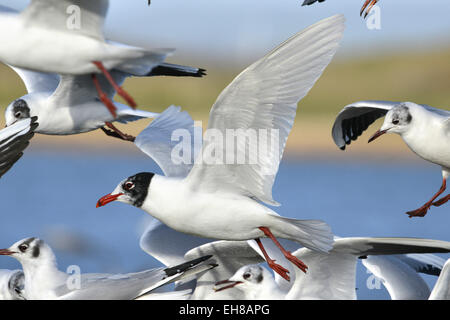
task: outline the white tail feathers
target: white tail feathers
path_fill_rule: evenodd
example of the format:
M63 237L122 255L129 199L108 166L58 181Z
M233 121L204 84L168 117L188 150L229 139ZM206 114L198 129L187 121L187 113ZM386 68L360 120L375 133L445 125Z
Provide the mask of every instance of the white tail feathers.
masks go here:
M333 248L334 238L329 225L320 220L299 220L277 216L275 217L287 223L283 225L282 230L276 230L279 237L295 241L312 250L326 253Z

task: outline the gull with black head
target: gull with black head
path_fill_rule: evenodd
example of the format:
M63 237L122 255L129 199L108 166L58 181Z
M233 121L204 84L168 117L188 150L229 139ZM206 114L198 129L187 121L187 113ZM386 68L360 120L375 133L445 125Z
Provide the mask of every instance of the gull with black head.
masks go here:
M221 164L196 161L187 176L169 177L147 172L138 173L122 181L113 192L98 200L98 207L117 200L140 208L175 230L200 237L224 240L245 240L256 239L270 266L285 279L289 279L288 271L268 256L260 240L263 236L273 240L285 257L303 271L307 271L307 266L283 247L276 238L283 238L296 241L311 249L326 252L332 248L333 238L330 227L321 220L299 220L282 217L262 203L274 206L279 204L272 199L272 188L288 135L293 125L298 103L310 90L337 51L344 29L344 16L337 15L321 21L296 34L267 55L253 64L236 77L219 96L211 111L208 130L221 132L224 137L228 129L263 130L270 135L268 142L278 138L277 150L263 154L257 164ZM205 134L201 154L203 159L209 158L212 146L218 154L226 154L227 150L220 148L213 139L207 139ZM157 161L165 173L175 166L167 150L164 161ZM249 149L254 151L247 140L238 142L237 150ZM156 157L162 156L160 151Z

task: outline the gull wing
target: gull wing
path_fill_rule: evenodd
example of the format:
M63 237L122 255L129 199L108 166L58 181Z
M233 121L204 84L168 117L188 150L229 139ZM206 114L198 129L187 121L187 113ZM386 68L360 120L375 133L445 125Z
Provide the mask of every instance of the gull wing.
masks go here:
M231 277L239 268L249 264L256 264L265 261L262 257L248 245L247 241L216 241L194 248L186 253L185 259L191 259L206 255L212 255L212 262L216 263L217 267L204 274L198 276L197 281L197 285L191 299L201 300L210 299L230 299L229 293L234 299L239 297L240 292L231 292L227 291L215 292L213 288L217 282Z
M17 122L10 126L0 130L0 177L4 175L21 157L25 148L29 145L29 140L34 136L34 131L38 125L36 116L31 118L22 120Z
M348 105L343 108L337 116L332 129L332 136L335 143L340 149L345 150L346 146L357 139L370 125L378 119L385 116L387 112L397 105L401 104L401 102L380 101L360 101Z
M25 86L28 93L41 92L54 92L58 86L60 82L60 76L56 74L50 73L38 72L20 68L12 66L8 66L12 69L19 75Z
M146 154L156 162L166 176L173 177L186 177L191 169L194 161L193 160L196 153L195 134L195 130L201 130L201 128L195 128L193 120L186 111L181 111L181 107L170 106L158 116L136 137L135 144L140 150ZM181 147L179 151L177 147ZM201 138L201 131L199 135ZM200 148L201 144L197 147Z
M21 12L20 16L23 21L34 26L56 30L68 31L104 41L103 29L105 17L109 6L109 0L31 0L30 4Z
M207 133L205 134L201 160L197 162L187 178L193 188L213 190L221 189L240 193L273 205L278 205L272 198L272 188L288 135L292 127L296 113L298 102L307 94L331 60L337 50L344 31L344 15L337 15L321 21L298 33L246 69L231 82L219 96L211 110ZM255 143L249 143L249 139L238 139L236 146L237 153L258 160L253 164L235 164L237 159L233 159L229 165L228 156L234 156L235 151L233 147L227 154L224 141L216 143L216 133L225 138L228 129L242 129L243 133L262 135L261 143L268 139L273 147L259 155ZM208 133L215 135L208 137Z
M142 272L126 274L87 274L81 275L80 289L70 290L66 284L65 284L54 290L61 300L129 300L138 298L144 295L148 295L151 291L178 280L187 272L189 277L193 270L202 262L210 258L210 256L204 256L197 259L169 268L160 268L148 270ZM199 267L204 271L203 265Z
M437 281L433 289L429 298L431 300L450 300L450 258L445 264Z
M363 258L363 264L377 276L393 275L393 269L405 269L404 279L410 279L411 286L422 292L426 285L421 277L417 275L417 271L411 266L411 256L398 258L397 254L450 252L450 242L426 239L406 238L380 238L356 237L354 238L341 238L335 239L333 248L328 254L318 253L306 248L298 249L293 254L306 263L309 267L307 275L296 270L296 279L286 298L293 299L356 299L356 266L357 258ZM392 276L391 283L396 282L396 277ZM431 262L430 258L426 257L424 261Z

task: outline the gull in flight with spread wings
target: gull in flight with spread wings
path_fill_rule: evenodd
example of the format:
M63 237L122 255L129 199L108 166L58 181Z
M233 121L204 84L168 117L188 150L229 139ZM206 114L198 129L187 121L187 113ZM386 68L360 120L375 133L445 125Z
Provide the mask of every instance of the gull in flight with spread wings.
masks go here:
M269 142L279 138L278 149L264 153L256 164L244 164L217 162L196 161L187 176L175 177L171 176L174 166L170 152L148 152L162 168L166 176L145 172L134 175L122 181L113 192L99 199L97 206L103 206L115 200L133 205L145 211L175 230L201 237L226 240L243 240L256 239L262 251L266 253L259 238L266 237L272 239L287 259L306 273L307 266L283 247L276 238L290 239L314 250L325 252L332 248L333 238L330 228L325 222L318 220L301 220L285 218L263 204L279 205L272 197L272 188L288 135L293 125L298 103L309 91L332 59L339 46L344 30L344 15L337 15L321 21L296 34L267 55L253 64L236 77L220 95L212 108L207 131L204 136L201 154L204 160L211 156L211 148L215 155L226 154L225 144L216 144L215 139L206 139L207 132L218 132L225 136L227 130L262 130L269 135ZM266 255L267 264L285 279L289 279L288 270ZM236 145L237 150L252 150L248 140L240 141ZM151 149L154 138L147 132L147 149ZM171 128L171 123L164 125L161 117L161 128ZM234 156L235 148L227 153Z

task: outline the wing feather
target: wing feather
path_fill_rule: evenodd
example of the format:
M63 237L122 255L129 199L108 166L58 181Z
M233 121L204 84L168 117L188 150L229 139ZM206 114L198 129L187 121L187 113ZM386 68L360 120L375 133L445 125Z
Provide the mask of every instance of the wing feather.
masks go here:
M197 159L193 169L188 177L193 188L220 189L231 190L276 206L277 204L272 197L272 188L288 135L293 125L298 103L309 91L330 62L337 49L344 30L344 16L338 15L321 21L296 34L267 55L253 64L236 77L219 96L211 111L207 134L205 134L201 160ZM225 137L229 129L242 129L240 133L236 130L237 142L234 148L226 148L224 143L217 144L216 136ZM271 144L266 151L258 150L254 138L260 139L259 146ZM243 159L248 157L248 161L243 163L234 158L235 154ZM214 133L212 138L208 133Z

